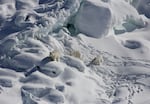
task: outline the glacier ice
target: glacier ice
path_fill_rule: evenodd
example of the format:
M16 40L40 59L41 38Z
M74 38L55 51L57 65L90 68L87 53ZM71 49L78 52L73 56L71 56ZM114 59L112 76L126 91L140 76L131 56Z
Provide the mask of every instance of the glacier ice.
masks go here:
M75 20L75 26L79 32L80 32L87 35L87 36L96 37L94 38L99 38L104 36L108 34L108 31L111 25L111 21L112 17L111 11L108 6L109 5L104 5L100 2L95 2L95 0L94 1L86 0L82 2L80 7L78 13L77 12L74 22Z
M148 0L133 0L132 3L133 6L137 9L140 14L144 14L146 17L150 18L150 11L149 13L150 9L150 1Z

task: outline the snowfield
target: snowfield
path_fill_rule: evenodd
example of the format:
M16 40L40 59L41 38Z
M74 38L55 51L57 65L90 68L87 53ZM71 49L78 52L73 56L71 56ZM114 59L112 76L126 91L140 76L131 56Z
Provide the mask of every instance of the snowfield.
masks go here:
M150 100L149 96L150 94L150 35L149 37L150 29L150 0L0 0L0 104L149 104ZM50 52L54 52L54 55L51 55Z

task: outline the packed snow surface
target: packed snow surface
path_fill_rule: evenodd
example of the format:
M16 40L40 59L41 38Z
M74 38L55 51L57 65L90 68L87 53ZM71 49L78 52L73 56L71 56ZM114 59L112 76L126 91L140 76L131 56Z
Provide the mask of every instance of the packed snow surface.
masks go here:
M150 35L149 37L150 29L150 1L148 0L0 0L0 104L149 104L150 100L149 96L150 94ZM53 55L49 54L54 51Z

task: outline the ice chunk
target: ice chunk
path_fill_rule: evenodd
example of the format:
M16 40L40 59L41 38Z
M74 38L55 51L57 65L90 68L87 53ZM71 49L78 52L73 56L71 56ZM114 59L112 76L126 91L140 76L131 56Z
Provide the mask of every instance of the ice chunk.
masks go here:
M141 19L132 18L128 18L124 21L126 22L122 24L124 28L125 28L127 32L130 32L136 29L143 28L146 26L146 22L145 22L140 18Z
M101 3L99 2L95 2L95 0L93 1L85 0L81 5L81 6L77 14L76 13L75 22L75 26L79 31L80 32L86 34L88 36L98 38L102 37L107 35L109 28L111 24L111 20L112 16L110 9L106 6L105 5L101 5Z
M114 32L117 36L117 34L121 34L126 32L126 29L121 25L119 26L117 26L113 28L114 30Z
M64 97L62 93L54 89L50 88L35 88L28 86L24 86L24 88L23 86L21 90L22 92L22 97L24 101L24 102L28 102L26 101L30 102L34 102L35 98L42 98L44 100L49 101L47 102L52 102L57 104L58 103L64 103L65 98ZM27 104L31 104L33 103L24 103ZM29 95L31 96L28 96Z

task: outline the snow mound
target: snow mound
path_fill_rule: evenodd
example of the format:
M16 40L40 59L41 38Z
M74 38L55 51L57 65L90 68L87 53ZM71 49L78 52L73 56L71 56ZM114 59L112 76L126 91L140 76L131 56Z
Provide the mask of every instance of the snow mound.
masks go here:
M1 42L0 47L1 48L0 53L2 55L6 54L10 54L10 52L9 51L14 49L17 43L17 39L8 39L6 40Z
M85 64L79 59L71 56L64 56L64 59L65 63L71 67L73 67L77 69L78 71L83 72L84 72L85 68L86 68Z
M45 98L47 100L54 103L64 103L65 99L62 93L59 91L52 89L48 92L50 93L46 95Z
M42 73L51 77L56 77L60 75L64 70L65 66L64 64L60 62L57 62L53 61L55 62L50 62L44 65L38 66L41 68L37 69Z
M25 74L26 77L31 75L33 72L38 71L44 74L45 75L46 75L53 78L54 77L56 77L60 75L63 71L65 67L65 65L63 63L59 62L51 61L49 57L45 58L48 59L46 63L40 64L36 66L34 66L27 70L27 72ZM33 77L34 78L32 75L31 79Z
M35 72L33 73L27 77L21 77L19 81L22 83L23 83L27 84L25 83L29 84L33 84L31 83L38 84L45 84L46 82L46 85L51 86L49 85L53 85L53 81L52 83L51 80L45 76L43 76L45 75L40 73L40 72Z
M75 26L79 32L80 32L87 35L88 36L98 38L102 37L106 35L107 35L109 29L111 24L112 15L110 9L109 10L108 5L103 5L103 3L99 1L99 2L95 0L91 1L90 0L86 0L84 1L83 1L80 8L79 9L78 13L76 14L75 21Z

